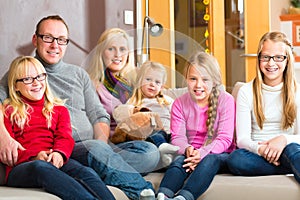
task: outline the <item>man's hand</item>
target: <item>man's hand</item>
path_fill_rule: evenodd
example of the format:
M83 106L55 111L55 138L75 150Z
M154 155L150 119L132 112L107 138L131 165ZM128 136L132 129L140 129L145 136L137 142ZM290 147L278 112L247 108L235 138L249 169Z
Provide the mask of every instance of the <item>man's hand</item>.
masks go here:
M9 166L13 166L17 163L18 157L18 149L21 150L25 150L25 149L20 143L15 140L6 132L7 133L0 133L0 158L1 162Z
M108 143L108 141L110 133L110 126L106 123L99 122L99 123L94 124L93 128L94 132L94 139L99 140L101 140L107 143Z
M17 163L18 157L18 150L25 150L21 144L11 137L4 124L3 111L3 107L1 103L0 104L0 161L5 164L9 166L13 166Z

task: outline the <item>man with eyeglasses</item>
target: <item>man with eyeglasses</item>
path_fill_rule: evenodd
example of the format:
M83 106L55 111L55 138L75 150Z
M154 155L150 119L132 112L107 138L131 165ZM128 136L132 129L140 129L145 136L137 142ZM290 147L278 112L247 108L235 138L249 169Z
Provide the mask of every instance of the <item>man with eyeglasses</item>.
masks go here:
M66 105L70 112L73 131L73 137L76 143L71 157L85 165L94 169L106 184L118 187L131 199L139 199L140 192L145 189L153 189L152 184L146 181L134 168L134 162L140 162L145 163L145 166L152 166L155 168L159 160L159 153L157 149L153 144L145 142L141 145L137 147L132 146L128 149L118 148L118 153L115 153L112 147L108 143L110 124L110 117L100 102L90 79L86 72L83 68L61 61L64 55L69 41L68 37L69 33L68 27L64 20L58 15L46 17L40 20L37 25L35 33L32 38L32 42L36 49L36 57L44 66L46 70L50 86L56 95L62 99L66 99ZM11 166L16 163L17 157L17 149L23 150L24 149L20 144L10 137L3 124L3 113L0 113L0 160L4 163ZM0 97L1 103L7 96L7 77L5 76L1 79L0 92ZM143 160L136 160L138 154L143 156ZM32 81L34 79L23 79L23 83ZM35 77L36 80L42 77ZM122 159L126 157L126 162Z

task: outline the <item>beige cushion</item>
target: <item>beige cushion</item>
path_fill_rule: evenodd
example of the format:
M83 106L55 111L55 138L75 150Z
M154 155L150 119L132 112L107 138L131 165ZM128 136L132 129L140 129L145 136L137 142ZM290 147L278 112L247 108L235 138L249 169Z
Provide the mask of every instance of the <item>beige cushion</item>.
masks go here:
M2 186L0 188L0 200L42 200L40 199L47 200L61 200L57 196L47 193L40 189L18 188L14 188Z
M238 91L240 88L242 86L246 83L242 82L236 82L231 93L234 98L236 99L237 97Z
M300 194L300 187L298 183L294 178L293 175L284 175L262 176L251 177L239 176L235 176L228 174L220 174L216 175L212 183L208 189L203 195L198 198L198 200L264 200L270 199L275 200L285 200L283 199L292 200L299 200ZM163 177L163 173L149 173L145 178L153 183L154 188L157 190L159 186L160 182Z

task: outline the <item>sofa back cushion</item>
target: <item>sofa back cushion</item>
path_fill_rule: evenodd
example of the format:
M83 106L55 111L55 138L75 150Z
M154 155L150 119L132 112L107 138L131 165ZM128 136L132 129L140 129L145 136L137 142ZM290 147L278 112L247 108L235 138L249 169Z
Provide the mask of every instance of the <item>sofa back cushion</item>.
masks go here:
M246 83L244 82L236 82L231 93L235 100L237 97L237 95L240 88L242 86Z

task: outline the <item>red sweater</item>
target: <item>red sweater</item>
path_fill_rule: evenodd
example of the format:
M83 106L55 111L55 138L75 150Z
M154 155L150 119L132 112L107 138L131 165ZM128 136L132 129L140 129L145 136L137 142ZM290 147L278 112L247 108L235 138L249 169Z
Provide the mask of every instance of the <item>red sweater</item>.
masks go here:
M51 127L48 128L47 122L46 118L42 115L42 110L44 106L44 97L39 101L31 101L27 99L23 98L23 101L30 105L32 107L32 111L30 114L28 123L25 122L23 131L14 121L13 125L10 120L9 121L12 110L11 108L6 109L5 113L4 122L7 129L11 136L17 140L26 150L23 151L19 150L18 153L18 158L17 165L24 162L30 161L31 158L36 156L40 151L44 151L48 150L53 149L53 151L60 152L63 156L65 161L67 161L71 154L74 146L74 141L72 137L72 131L69 112L66 107L62 106L54 106L52 116L52 120ZM6 169L6 177L7 177L12 168L7 166Z

